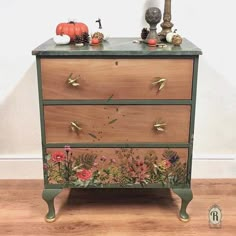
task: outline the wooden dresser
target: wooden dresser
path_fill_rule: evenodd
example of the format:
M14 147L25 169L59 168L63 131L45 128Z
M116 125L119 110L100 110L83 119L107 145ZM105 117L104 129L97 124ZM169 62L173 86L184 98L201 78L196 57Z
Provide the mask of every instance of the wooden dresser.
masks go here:
M201 50L185 39L180 47L175 47L171 45L161 49L143 44L135 44L132 38L112 38L102 45L78 47L74 45L56 46L52 40L47 41L32 52L36 55L37 65L42 137L44 181L43 199L47 202L49 209L46 219L49 223L55 220L54 198L60 193L63 188L171 188L182 200L179 216L181 220L188 221L189 217L185 209L192 199L191 182L191 173L195 107L198 64L198 60Z

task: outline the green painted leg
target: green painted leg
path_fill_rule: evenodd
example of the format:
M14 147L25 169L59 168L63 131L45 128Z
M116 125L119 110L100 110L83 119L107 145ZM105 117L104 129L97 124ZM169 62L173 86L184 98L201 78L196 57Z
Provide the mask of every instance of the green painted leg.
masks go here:
M181 221L188 222L189 220L189 216L186 211L186 209L188 205L192 199L193 197L192 190L188 188L184 189L180 188L179 189L177 188L173 188L173 191L180 197L182 201L181 204L181 208L179 213L179 217Z
M55 221L55 213L54 202L54 198L63 190L61 189L44 189L42 195L43 199L45 200L48 205L48 212L45 218L45 219L47 222L51 222Z

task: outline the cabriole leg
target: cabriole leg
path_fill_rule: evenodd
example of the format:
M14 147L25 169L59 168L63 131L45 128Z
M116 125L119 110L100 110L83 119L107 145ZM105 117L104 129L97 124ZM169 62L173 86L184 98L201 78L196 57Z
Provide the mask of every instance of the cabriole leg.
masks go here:
M63 190L61 189L44 189L42 195L43 198L46 202L48 206L48 212L45 218L45 219L47 222L51 222L55 221L55 215L54 198Z
M179 212L179 216L180 220L184 222L188 222L189 220L189 216L186 211L186 209L188 205L192 199L193 197L192 190L188 188L184 189L180 188L173 188L173 191L180 197L182 201L181 202L181 208Z

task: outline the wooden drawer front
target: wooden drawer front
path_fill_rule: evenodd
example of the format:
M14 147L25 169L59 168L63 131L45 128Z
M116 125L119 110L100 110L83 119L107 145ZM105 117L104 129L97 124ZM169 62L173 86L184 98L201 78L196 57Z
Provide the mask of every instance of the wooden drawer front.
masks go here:
M189 136L190 106L184 105L123 105L117 106L113 105L109 106L99 105L95 106L89 105L73 105L63 106L60 105L56 106L47 106L44 108L45 116L46 142L49 143L105 143L120 142L124 143L131 142L154 142L163 143L182 142L187 143ZM81 130L77 132L73 132L70 127L71 123L76 121ZM161 127L166 129L164 132L158 131L154 126L155 122L162 124L167 123Z
M41 59L41 73L44 99L107 99L112 96L113 99L191 99L192 76L193 70L193 59L104 59ZM152 83L159 80L154 77L160 77L166 79L165 86L162 90L158 92L158 88L161 84L152 85ZM68 77L72 74L72 80L77 76L81 77L77 80L79 86L73 86L67 82Z
M55 148L47 149L46 163L44 167L47 169L48 183L53 184L68 184L77 187L101 187L112 184L119 185L122 187L130 187L138 185L159 184L168 186L172 185L185 184L187 173L187 165L188 149L180 148L171 149L155 148L135 148L131 149L111 148L92 148L88 149L84 148L76 148L70 149L67 147L66 151L63 149L57 149Z

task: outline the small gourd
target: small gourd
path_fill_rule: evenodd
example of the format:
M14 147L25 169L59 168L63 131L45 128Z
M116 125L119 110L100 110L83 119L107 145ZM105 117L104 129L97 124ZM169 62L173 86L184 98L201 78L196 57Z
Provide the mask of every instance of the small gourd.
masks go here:
M53 37L53 41L58 45L64 45L69 44L71 39L70 40L70 36L66 35L57 35Z
M172 38L172 44L175 46L180 46L182 42L182 37L179 35L174 35Z
M171 32L167 33L166 37L166 41L169 43L172 43L172 39L174 35L177 35L176 31L177 31L175 28L174 32Z

